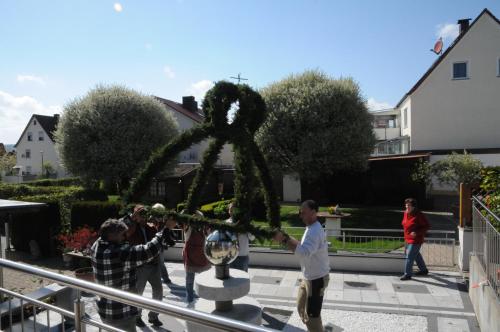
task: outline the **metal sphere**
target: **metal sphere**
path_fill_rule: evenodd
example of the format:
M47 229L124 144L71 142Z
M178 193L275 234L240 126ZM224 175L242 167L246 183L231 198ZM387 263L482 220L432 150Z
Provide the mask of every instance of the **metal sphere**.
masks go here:
M228 231L216 230L211 233L206 237L204 249L204 253L208 260L214 265L225 265L229 264L234 261L237 257L239 252L239 245L238 241L237 236Z

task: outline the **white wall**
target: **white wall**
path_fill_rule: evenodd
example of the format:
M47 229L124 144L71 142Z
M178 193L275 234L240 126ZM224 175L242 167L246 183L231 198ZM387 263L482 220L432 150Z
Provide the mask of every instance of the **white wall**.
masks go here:
M298 174L289 174L283 176L283 201L288 202L301 202L301 187L300 178Z
M201 142L192 146L188 149L180 153L179 162L188 163L197 163L202 161L204 151L208 148L209 143L208 139ZM200 123L194 120L183 114L171 109L167 105L167 110L170 111L178 123L180 132L182 132L200 124ZM225 144L220 154L217 164L222 165L234 165L233 156L232 146L229 144Z
M500 25L489 16L485 14L475 23L460 41L434 70L411 96L411 150L418 150L480 148L495 148L500 146L500 133L498 129L500 122L500 78L498 74L498 59L500 55ZM468 69L469 79L452 80L452 64L459 61L468 61Z
M408 97L402 104L399 109L400 109L401 129L401 136L411 136L412 118L411 116L412 112L412 101L411 97ZM405 114L404 110L406 109L406 121L405 118ZM405 120L406 122L406 127L405 124ZM411 141L410 144L411 146Z
M42 155L41 151L43 151L43 163L50 162L54 169L57 171L58 177L62 177L66 176L66 169L61 165L59 157L56 151L54 142L51 140L38 121L35 122L36 118L32 117L28 126L28 127L20 141L16 147L16 165L22 166L22 171L26 173L29 166L32 168L30 174L37 175L41 175L42 171ZM39 142L39 131L43 131L44 140ZM31 152L31 157L26 159L26 151L28 148ZM28 133L32 132L32 141L28 141Z

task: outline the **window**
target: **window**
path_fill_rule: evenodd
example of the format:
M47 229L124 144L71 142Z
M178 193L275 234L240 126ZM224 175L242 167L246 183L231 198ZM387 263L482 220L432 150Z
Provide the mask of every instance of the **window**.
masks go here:
M43 131L39 131L38 136L38 140L40 141L44 141L44 133Z
M156 197L157 195L157 184L156 182L152 182L150 187L149 194L150 197Z
M26 174L29 175L30 175L32 171L32 167L30 166L26 166Z
M406 107L403 111L403 128L405 128L405 130L408 126L408 114L407 109Z
M25 155L26 159L30 159L31 157L31 153L30 149L26 149L25 151Z
M453 63L453 79L467 79L468 77L468 73L467 62L455 62L457 63Z
M165 182L158 182L157 185L157 195L161 197L165 196Z
M392 119L388 121L388 127L391 128L396 128L395 120L393 119Z
M28 141L32 141L33 140L32 133L33 132L28 132L27 135L27 139Z
M34 125L37 125L37 121L35 119L34 121Z

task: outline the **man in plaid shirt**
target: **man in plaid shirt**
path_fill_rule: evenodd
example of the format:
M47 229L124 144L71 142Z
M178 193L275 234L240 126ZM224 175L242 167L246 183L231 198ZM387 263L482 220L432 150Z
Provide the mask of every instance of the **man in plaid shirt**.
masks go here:
M127 225L123 221L114 219L109 219L100 226L100 237L91 248L92 264L96 281L100 284L126 291L135 292L137 277L136 271L137 267L148 262L156 257L160 251L162 242L163 232L159 232L153 237L151 241L143 245L132 246L125 242L125 235L128 229ZM116 327L128 331L136 331L136 318L138 314L137 308L129 305L107 299L101 297L97 302L98 312L103 322ZM171 228L175 227L175 222L171 218L167 223L166 227Z

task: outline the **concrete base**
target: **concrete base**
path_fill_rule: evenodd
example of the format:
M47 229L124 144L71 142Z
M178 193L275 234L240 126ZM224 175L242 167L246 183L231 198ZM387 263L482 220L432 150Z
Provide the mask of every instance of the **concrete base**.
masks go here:
M336 218L326 217L325 220L325 229L328 236L341 236L341 218Z
M500 303L497 296L500 296L500 294L496 294L491 286L485 282L487 278L486 274L476 256L472 255L470 258L470 280L469 295L481 329L481 331L500 331ZM478 287L472 288L477 285Z
M459 231L459 241L460 243L458 257L458 264L459 268L463 271L469 271L469 261L470 253L473 249L473 233L471 228L466 228L458 227Z
M335 271L347 271L393 273L403 273L405 258L403 254L369 254L329 253L330 268ZM300 263L296 256L291 252L287 250L271 250L263 248L252 248L250 251L250 266L265 266L271 268L289 268L300 269ZM166 261L182 261L182 244L179 244L174 247L169 248L165 253Z
M243 271L235 269L230 269L230 278L222 280L215 278L215 268L212 267L211 269L198 275L196 278L195 287L196 292L201 298L214 301L231 301L243 297L249 293L250 289L250 281L249 274Z
M200 298L195 304L193 309L213 315L217 315L226 318L257 325L261 325L262 321L262 309L259 303L254 298L247 296L233 301L233 310L226 312L220 312L215 309L215 302ZM186 322L187 332L218 332L219 330L187 321Z

